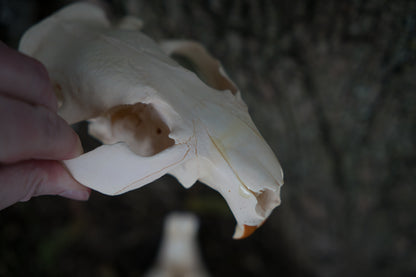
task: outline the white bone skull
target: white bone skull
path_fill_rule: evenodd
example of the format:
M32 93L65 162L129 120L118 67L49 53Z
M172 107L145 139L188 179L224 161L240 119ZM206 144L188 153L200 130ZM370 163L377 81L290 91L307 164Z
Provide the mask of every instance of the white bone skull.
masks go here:
M91 120L89 132L105 144L75 159L64 162L74 178L84 185L100 192L110 195L120 194L143 186L168 173L176 177L184 187L189 188L198 180L218 191L226 200L238 223L234 237L241 238L250 234L268 217L273 209L280 204L280 188L283 183L283 175L279 162L253 123L237 88L224 72L219 62L211 57L199 44L187 41L171 41L158 44L137 30L140 22L130 17L117 25L112 25L99 7L85 3L77 3L64 8L31 28L24 35L20 44L21 51L41 61L47 68L61 104L59 114L71 124L84 120ZM191 61L198 75L180 65L170 57L176 55Z

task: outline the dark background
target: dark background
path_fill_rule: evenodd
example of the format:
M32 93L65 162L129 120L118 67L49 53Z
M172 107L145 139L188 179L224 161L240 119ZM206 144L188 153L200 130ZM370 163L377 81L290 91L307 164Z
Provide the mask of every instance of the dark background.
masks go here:
M185 38L199 41L221 60L228 73L240 88L254 121L279 158L285 173L285 184L282 190L282 204L253 236L240 242L231 239L235 222L225 202L220 195L199 183L187 191L173 178L167 176L141 189L116 197L93 193L89 202L81 203L56 197L39 197L28 202L17 204L0 212L0 276L140 276L153 264L161 235L164 216L173 210L192 211L200 218L199 242L205 264L212 276L366 276L416 276L416 202L415 198L416 156L416 1L377 1L367 0L345 1L262 1L254 0L232 1L143 1L101 1L114 18L129 13L144 19L144 33L158 40L165 38ZM15 48L22 33L30 26L71 1L0 1L0 39ZM82 134L87 150L98 143L85 135L85 123L75 127Z

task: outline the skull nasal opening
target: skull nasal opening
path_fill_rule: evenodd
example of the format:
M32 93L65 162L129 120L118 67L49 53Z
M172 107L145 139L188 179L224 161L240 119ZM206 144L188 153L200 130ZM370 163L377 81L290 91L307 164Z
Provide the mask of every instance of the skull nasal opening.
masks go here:
M133 152L141 156L152 156L174 145L175 141L169 137L170 129L162 120L157 110L150 104L137 103L132 105L119 105L109 110L104 117L105 124L99 122L92 130L90 129L91 134L97 137L106 144L111 144L119 142L125 142ZM107 134L103 135L103 128Z
M254 194L257 199L256 211L259 215L263 217L267 217L271 212L274 208L280 204L280 198L279 193L276 192L269 189L264 189L263 191L259 192L254 192Z

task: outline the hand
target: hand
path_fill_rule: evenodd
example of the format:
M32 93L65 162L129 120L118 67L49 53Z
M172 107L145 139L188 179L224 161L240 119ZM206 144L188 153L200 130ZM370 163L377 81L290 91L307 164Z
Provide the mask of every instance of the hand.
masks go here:
M85 200L89 198L90 190L76 182L59 161L76 157L82 153L82 147L78 136L64 120L57 115L57 100L50 83L47 71L41 63L16 51L9 48L0 41L0 210L19 201L28 201L32 196L47 195L58 195L77 200Z

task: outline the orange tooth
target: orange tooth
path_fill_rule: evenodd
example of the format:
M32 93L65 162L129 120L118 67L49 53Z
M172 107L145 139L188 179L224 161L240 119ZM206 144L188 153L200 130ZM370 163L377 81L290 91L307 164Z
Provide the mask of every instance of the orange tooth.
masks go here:
M236 239L243 239L249 237L252 233L253 235L254 231L258 228L258 226L254 226L244 225L244 230L242 236Z

